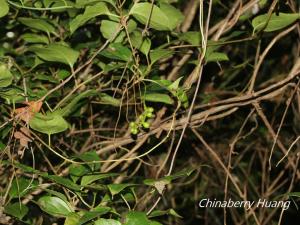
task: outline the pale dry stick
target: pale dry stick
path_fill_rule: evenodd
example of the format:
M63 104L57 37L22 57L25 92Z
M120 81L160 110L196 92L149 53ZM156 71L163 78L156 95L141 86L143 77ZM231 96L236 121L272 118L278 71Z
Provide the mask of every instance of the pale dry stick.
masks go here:
M289 77L294 77L295 75L296 74L300 72L300 58L299 55L295 61L294 65L291 70L288 76Z
M179 71L186 63L190 58L193 52L192 50L189 50L179 61L173 68L167 77L167 79L172 81L177 79L178 75L177 77Z
M207 110L206 112L202 112L196 115L195 115L197 119L201 118L201 116L206 116L208 112L209 111L217 112L216 111L216 109L220 111L226 109L233 107L251 104L256 101L262 101L260 100L271 98L282 92L284 87L290 83L293 79L295 77L299 75L300 74L296 73L295 74L280 82L279 82L271 87L269 87L250 95L250 98L248 95L248 101L244 102L239 102L226 105L219 107L215 107L211 110ZM164 142L167 137L165 137L160 143L149 150L147 152L140 155L136 157L125 159L103 160L92 162L90 163L104 162L106 162L111 161L109 162L124 161L131 160L143 157L151 152L158 146L162 143ZM81 164L85 164L87 163L78 162L69 159L63 156L58 153L36 135L33 132L33 134L41 143L55 154L66 161L72 163ZM133 140L129 138L128 139L122 140L122 145L131 143L135 140ZM148 134L152 134L161 131L161 127L158 127L149 132ZM114 143L113 145L109 146L105 149L106 151L116 147ZM260 96L256 93L263 93L267 91L271 93L265 93L265 95L261 96ZM187 119L187 117L180 121L186 123ZM274 92L270 92L274 87L278 88L272 91ZM281 147L281 149L285 154L284 148L282 149ZM170 130L174 129L172 125ZM175 122L175 120L173 117L172 121ZM253 96L257 96L254 99ZM193 115L191 118L193 119ZM280 147L283 145L279 145ZM176 112L174 115L175 116Z
M254 71L251 77L250 84L248 89L248 93L252 93L254 89L255 82L260 68L266 56L269 52L271 49L275 44L277 42L282 38L292 31L296 28L296 25L294 25L289 28L283 31L274 37L270 43L266 48L262 54L260 55L259 60L256 66L255 67Z
M242 199L246 199L246 196L242 191L237 183L237 182L220 158L215 151L211 147L198 132L197 130L193 129L192 130L193 132L200 141L209 152L212 156L218 163L223 169L225 173L226 173L233 184L234 185L237 192ZM260 223L257 218L253 209L250 208L250 213L253 217L257 225L260 225Z
M253 0L243 6L240 10L240 14L242 15L243 14L247 11L251 9L254 5L258 4L260 0ZM223 19L211 28L210 27L209 34L210 35L214 34L217 30L219 30L221 26L225 23L226 23L225 19Z
M285 109L279 125L278 129L276 133L275 139L272 146L269 157L268 161L269 165L269 170L271 170L271 160L274 149L276 145L277 140L281 129L284 121L285 119L289 108L295 95L300 83L300 80L299 80L293 91L287 101ZM287 153L288 155L288 152ZM278 163L277 164L278 166Z
M284 169L283 171L282 169L280 172L268 187L268 188L265 192L265 196L268 197L272 195L275 191L274 191L276 187L278 187L281 182L281 180L283 176L285 173Z
M168 149L167 154L163 162L160 166L156 174L156 178L157 180L159 176L162 171L167 163L169 158L171 155L172 149L174 144L175 138L175 131L174 129L170 145Z
M252 93L248 93L241 96L238 96L223 100L222 100L215 102L201 105L196 108L198 109L205 108L220 105L224 105L234 103L247 101L251 99L258 99L260 95L261 96L266 96L262 99L269 99L265 97L271 92L275 92L280 89L292 82L294 79L300 76L300 57L299 60L299 68L293 69L292 70L287 77L267 87Z
M276 134L267 118L263 112L258 102L253 102L255 103L252 103L256 110L258 114L264 123L273 139L275 139ZM278 146L281 150L283 153L287 153L287 150L281 141L278 138ZM295 163L294 165L293 161L289 160L289 164L295 169Z
M128 153L121 157L123 158L120 159L125 158L132 158L132 155L147 141L150 135L147 135L138 141L138 142ZM123 161L114 161L110 166L110 162L105 163L101 166L104 168L101 168L102 172L104 172L106 173L110 171L119 165Z
M239 108L240 107L236 107L232 108L223 112L221 112L215 115L208 115L210 114L205 115L205 117L199 120L191 121L189 126L193 128L198 128L202 126L205 122L217 120L228 116L232 114L238 110ZM179 125L174 128L174 130L182 129L182 126Z
M186 123L185 124L182 131L178 142L174 151L173 155L167 176L169 176L172 172L176 156L183 138L184 134L189 122L190 118L191 118L193 109L197 95L198 91L200 87L201 77L202 79L203 64L207 46L206 46L208 35L207 37L208 32L210 16L211 11L212 1L210 0L208 14L207 19L205 36L204 37L203 24L203 1L199 0L200 2L200 16L199 14L200 22L200 31L202 38L202 52L200 58L199 63L196 70L197 72L195 73L191 72L193 73L188 77L192 76L193 77L196 75L194 74L198 75L198 78L195 93L193 97L192 102L189 109ZM160 195L151 208L148 210L147 215L148 215L153 211L160 201L162 197L162 195Z
M286 158L291 150L298 141L299 141L300 137L299 135L292 143L288 149L285 155L277 162L276 167Z
M181 25L181 31L183 32L187 32L191 26L197 12L199 5L199 1L191 0L187 3L187 7L184 10L185 19L184 20Z
M298 168L300 155L299 153L297 153L296 168L294 171L292 179L288 190L287 193L290 193L293 187L295 180ZM278 225L280 225L282 220L283 214L285 210L282 209L281 212L279 220ZM287 199L286 197L285 199Z
M232 154L234 154L234 149L237 142L241 139L241 135L245 127L248 122L254 111L254 109L253 108L247 116L243 123L234 139L230 144L229 155L228 160L227 169L230 173L231 167ZM225 181L224 194L224 201L228 200L227 199L228 187L228 183L229 177L227 173L226 175ZM224 225L226 225L227 224L226 219L227 212L225 207L224 209Z
M223 21L224 21L221 27L217 30L216 34L212 37L212 40L217 41L226 30L230 30L238 20L239 16L240 18L240 14L242 3L242 1L240 0L236 0L236 1L233 5L231 9L226 17ZM233 16L233 19L231 20L235 21L229 25L231 26L225 27L230 24L229 23L232 16ZM239 8L238 12L237 10L238 8ZM235 12L237 11L237 13Z
M288 85L292 81L294 77L289 77L284 80L273 85L256 92L256 93L239 97L235 97L228 99L221 106L220 104L216 107L211 108L199 113L192 115L191 119L191 123L197 121L202 122L204 118L208 115L212 115L232 108L236 111L235 107L243 106L251 104L256 101L266 100L274 97L284 91L284 87ZM124 136L126 137L120 138L115 140L112 144L111 141L104 141L109 145L98 150L96 154L102 154L123 145L127 145L135 141L129 136ZM156 126L153 126L148 133L155 134L159 133L163 130L169 130L171 126L168 118L161 123ZM186 117L177 120L174 127L180 126L186 122ZM141 134L137 136L140 138L147 134Z
M202 51L199 62L197 72L198 77L195 91L188 113L186 122L184 126L177 144L175 149L173 155L169 169L168 174L167 172L168 177L172 172L175 161L176 156L184 136L184 134L192 116L193 109L195 104L199 89L202 78L203 67L204 65L204 60L206 52L207 47L208 33L209 26L212 7L212 0L210 0L208 9L208 13L206 21L206 25L204 29L203 22L203 16L204 18L203 11L203 1L199 0L200 2L200 13L199 17L200 21L200 30L202 37Z

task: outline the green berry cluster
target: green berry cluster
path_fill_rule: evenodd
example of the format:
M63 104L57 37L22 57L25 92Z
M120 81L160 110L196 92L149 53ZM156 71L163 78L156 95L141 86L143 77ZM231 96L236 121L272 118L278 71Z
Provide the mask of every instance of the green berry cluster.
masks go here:
M154 109L151 107L145 107L144 110L144 112L139 116L137 121L135 122L130 122L130 125L129 123L131 133L134 135L138 134L139 130L143 128L146 129L147 129L151 126L150 125L149 119L153 117L153 113Z

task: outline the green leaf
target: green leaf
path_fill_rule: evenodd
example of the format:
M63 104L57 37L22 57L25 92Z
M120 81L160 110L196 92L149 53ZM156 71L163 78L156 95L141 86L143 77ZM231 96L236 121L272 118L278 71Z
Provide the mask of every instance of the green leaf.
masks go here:
M128 48L124 46L120 43L113 43L109 45L109 47L102 52L100 54L108 58L113 59L125 61L130 61L132 57L132 53L131 52Z
M106 173L108 174L103 174L91 175L87 175L82 177L81 181L81 185L87 185L94 182L95 181L102 179L104 179L110 177L116 176L119 174L117 173Z
M131 9L129 14L131 15L140 22L145 25L149 22L149 27L158 30L162 31L166 30L172 30L183 20L183 16L179 10L168 4L164 3L161 4L161 9L157 6L150 3L136 3Z
M6 87L12 84L13 76L8 68L5 64L0 63L0 88Z
M111 208L109 207L98 206L96 207L90 211L89 212L85 212L81 218L80 219L78 224L76 225L80 225L85 223L93 219L102 215L106 214L111 211Z
M34 190L35 190L37 183L36 181L32 181L31 179L27 179L22 177L20 178L15 178L12 183L10 188L9 193L10 198L18 198L24 196L28 193Z
M8 14L9 10L9 6L6 0L0 0L0 18L3 17Z
M76 164L71 164L69 167L69 171L70 175L77 176L75 177L80 177L88 173L89 172L91 171L84 165Z
M168 25L171 31L172 30L175 28L183 21L184 17L182 13L176 8L169 4L165 3L161 3L160 6L160 8L164 14L165 14L168 19Z
M55 182L56 183L57 183L66 187L72 190L79 191L81 190L81 187L78 185L74 183L70 180L66 178L55 175L47 175L49 176L45 176L49 179Z
M70 213L74 212L74 210L70 205L69 203L57 197L47 196L43 196L38 200L38 204L42 210L51 215L57 217L65 217L69 215Z
M182 218L182 216L180 216L174 209L171 209L167 210L163 210L165 211L157 210L153 211L149 216L149 218L161 216L167 215L171 215L176 217L178 218Z
M39 132L50 135L53 134L62 132L68 129L68 124L61 115L54 113L49 112L45 115L44 115L40 113L36 113L32 119L30 120L29 124L31 128Z
M149 225L150 221L148 219L146 215L146 213L142 212L132 211L127 214L125 219L126 221L124 225Z
M23 203L17 202L15 203L9 203L9 204L5 206L4 211L7 214L15 217L19 219L20 220L27 214L29 210L27 206L22 204Z
M100 104L105 104L114 106L119 107L121 103L121 101L120 100L110 96L111 95L109 95L105 93L101 93L99 94L100 100Z
M68 215L65 220L64 225L78 225L80 218L81 217L77 214L75 213L72 213L68 214Z
M116 37L116 32L118 31L120 24L120 23L108 20L102 20L100 28L100 30L102 34L105 39L110 40L114 37L115 37L114 41L115 43L122 42L127 33L123 32L120 32Z
M96 17L97 16L101 15L110 14L110 12L105 3L101 2L97 4L92 6L89 6L86 8L84 13L77 16L70 22L70 30L71 34L75 32L74 31L91 19Z
M76 7L80 8L81 7L87 6L88 5L92 5L99 2L99 1L106 2L112 5L113 6L115 6L116 0L76 0Z
M145 101L154 102L159 102L167 104L172 104L170 105L174 104L174 100L167 94L155 93L146 93L143 97L143 98Z
M300 198L300 192L290 192L285 195L292 197L296 197Z
M75 5L74 3L68 0L43 0L44 5L47 9L48 8L65 7L66 8L56 9L52 9L51 12L57 13L64 12L70 10L74 10L70 8ZM65 6L69 6L67 7Z
M221 52L213 52L211 53L206 55L205 58L206 62L212 62L225 61L229 61L229 59L227 55L225 53Z
M201 43L201 36L200 32L190 31L182 33L179 34L179 40L184 41L192 45L199 46Z
M162 225L162 224L156 221L150 221L150 224L148 225Z
M0 97L5 99L7 103L7 104L23 102L25 99L23 90L22 90L18 88L12 88L6 91L0 91Z
M99 94L98 93L98 91L94 90L88 90L84 92L77 95L76 97L72 96L71 97L72 100L65 106L61 109L59 110L59 114L64 117L69 115L75 108L76 110L76 104L81 100L84 98L85 98Z
M172 30L172 27L169 26L169 20L168 18L158 6L154 5L153 6L153 10L152 8L152 4L150 3L136 3L131 9L129 14L134 16L133 17L143 24L146 25L149 19L149 26L149 27L154 29L163 31L164 30ZM151 9L152 10L152 14L151 11ZM149 16L150 17L150 21L149 18Z
M46 46L33 46L29 47L29 51L35 52L38 56L44 60L52 62L58 62L63 63L69 65L72 69L79 56L79 52L74 50L71 48L64 45L58 44L50 44Z
M85 162L90 162L86 165L89 166L92 171L97 170L101 169L100 168L100 163L90 163L94 161L99 161L100 159L100 158L96 152L94 151L88 151L90 152L86 152L81 155L77 156L77 158L78 158Z
M112 196L113 196L119 193L126 188L132 186L134 186L134 184L111 184L107 185L108 188Z
M172 92L176 91L179 87L180 81L181 81L183 77L179 77L179 78L167 87L169 91L170 90Z
M173 51L172 50L162 49L157 49L150 51L150 54L151 64L153 64L159 60L162 59L169 57L173 55Z
M26 33L27 34L23 34L21 37L25 42L30 43L39 43L48 44L49 42L48 38L46 36L38 34Z
M95 225L121 225L121 223L119 221L111 219L101 219L103 218L96 220L94 224Z
M295 22L296 20L300 18L300 14L296 13L289 13L291 14L283 13L279 13L279 15L276 15L276 13L273 13L268 22L268 14L264 14L256 17L252 20L252 25L254 30L253 32L259 31L263 29L265 30L263 31L269 32L279 30L288 26Z
M55 33L55 27L53 25L42 19L36 19L24 17L20 17L19 19L18 17L18 21L27 26L34 29L46 32L49 36L50 33Z
M149 52L151 48L151 40L148 38L143 38L143 37L141 32L136 30L130 35L130 39L133 46L141 51L144 55L148 55Z

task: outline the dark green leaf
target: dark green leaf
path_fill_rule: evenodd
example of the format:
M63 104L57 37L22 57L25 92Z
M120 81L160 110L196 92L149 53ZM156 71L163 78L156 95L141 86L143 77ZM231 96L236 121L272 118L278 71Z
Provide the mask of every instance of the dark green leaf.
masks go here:
M45 176L49 179L53 181L58 184L62 185L72 190L79 191L81 190L81 187L78 185L74 183L70 180L66 178L55 175L47 175L49 176Z
M85 162L88 162L87 166L89 166L92 171L97 170L101 169L100 168L100 163L92 163L95 161L100 161L100 157L98 155L95 151L88 151L90 152L86 152L81 155L77 156L77 158L78 158Z
M287 193L287 195L292 197L296 197L300 198L300 192L289 192L291 193Z
M85 223L102 215L106 214L112 210L110 209L112 208L108 207L99 206L97 207L92 210L88 212L85 212L81 218L80 219L78 225L81 225Z
M174 100L167 94L155 93L146 93L143 97L143 98L145 101L154 102L159 102L167 104L172 104L170 105L174 104Z
M34 191L37 185L37 182L34 180L33 182L31 179L27 179L22 177L20 178L15 178L12 183L10 188L9 193L10 198L18 198L24 196L28 193Z
M161 216L167 215L171 215L176 217L178 218L182 218L182 216L180 216L174 209L171 209L167 210L163 210L165 211L157 210L153 211L149 216L149 218Z
M109 95L105 93L101 93L99 94L100 100L100 104L105 104L114 106L119 107L121 103L119 99L114 98Z
M106 173L108 174L103 174L89 175L83 176L81 180L81 185L87 185L101 179L109 178L110 177L116 176L119 174L115 173Z
M134 186L134 184L111 184L107 185L108 188L112 196L113 196L119 193L126 188L132 186Z
M29 210L27 206L22 204L23 203L17 202L15 203L9 203L9 204L5 206L4 211L7 214L15 217L19 219L20 220L27 214Z
M77 97L72 96L69 98L73 99L65 106L61 109L59 110L59 114L64 117L69 115L74 109L75 108L77 103L84 98L85 98L99 94L98 93L98 91L94 90L88 90L86 91L81 93L76 96Z

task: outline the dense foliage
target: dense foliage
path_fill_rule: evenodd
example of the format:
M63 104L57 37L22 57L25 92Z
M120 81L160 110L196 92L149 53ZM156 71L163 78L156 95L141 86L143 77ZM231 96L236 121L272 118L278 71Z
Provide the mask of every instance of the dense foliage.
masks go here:
M79 224L112 225L207 224L288 224L299 217L297 206L300 185L299 154L300 90L300 53L299 1L238 0L234 1L208 0L134 0L0 0L0 182L0 224L56 224L75 225ZM256 200L260 199L293 201L288 210L276 207L244 209L240 208L200 208L197 203L204 198L223 200Z

